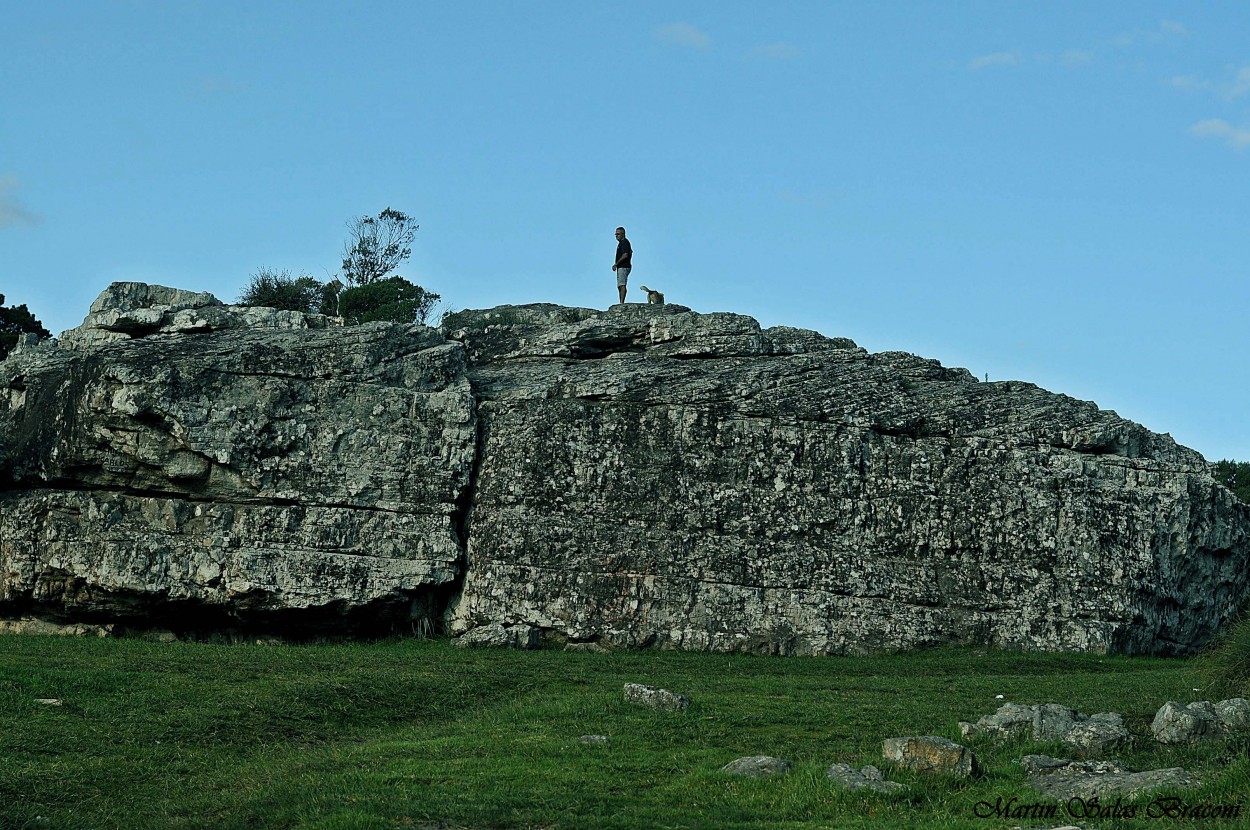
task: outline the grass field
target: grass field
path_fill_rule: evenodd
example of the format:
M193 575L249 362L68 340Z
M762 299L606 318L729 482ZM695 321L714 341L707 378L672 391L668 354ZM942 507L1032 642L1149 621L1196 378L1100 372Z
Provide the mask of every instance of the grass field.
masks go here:
M1073 757L1059 746L973 743L986 772L972 781L933 780L888 768L880 759L881 739L915 733L958 738L957 723L991 713L1002 701L1063 703L1086 712L1121 711L1134 731L1143 734L1163 701L1200 699L1189 663L1178 660L946 650L860 658L780 658L652 652L602 654L458 650L441 641L300 645L240 645L0 636L0 828L899 828L985 828L1077 824L1083 827L1233 827L1247 821L1149 819L1034 822L976 816L976 803L1015 796L1035 802L1014 759L1032 750ZM1117 756L1134 769L1185 766L1206 782L1190 802L1235 803L1250 794L1250 767L1244 745L1198 750L1165 748L1148 740ZM875 764L911 789L902 796L859 795L834 788L823 772L832 763ZM663 714L628 706L621 693L624 682L648 683L688 694L695 703L683 714ZM764 780L734 779L718 769L738 756L777 755L796 764L788 775ZM586 733L610 736L607 744L580 743Z

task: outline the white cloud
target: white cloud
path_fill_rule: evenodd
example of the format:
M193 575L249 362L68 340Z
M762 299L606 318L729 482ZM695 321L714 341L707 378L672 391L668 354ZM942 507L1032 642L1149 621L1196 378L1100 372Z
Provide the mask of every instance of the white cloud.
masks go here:
M1250 67L1241 67L1236 73L1235 79L1227 93L1228 98L1237 98L1250 92Z
M17 198L14 193L18 183L15 177L3 174L0 178L0 228L37 224L42 221L42 217L26 209Z
M1159 44L1166 42L1170 37L1187 37L1189 33L1188 29L1182 24L1176 21L1164 20L1160 23L1158 30L1152 31L1135 30L1123 33L1112 39L1113 45L1124 48L1140 45Z
M659 41L672 45L704 50L710 48L712 38L692 25L684 23L672 23L655 29L654 35Z
M1017 51L1008 51L988 54L980 56L971 60L968 65L969 70L977 70L993 66L1016 66L1024 62L1023 56Z
M1195 75L1176 76L1170 79L1169 83L1173 88L1187 92L1212 92L1226 99L1231 100L1250 94L1250 65L1237 68L1230 67L1232 78L1222 82L1213 82Z
M754 47L748 53L748 57L753 57L780 60L794 59L801 55L801 51L796 47L790 44L782 42L778 42Z
M1212 88L1212 83L1194 75L1186 75L1184 76L1177 76L1170 79L1169 83L1173 88L1187 92L1200 92L1208 90Z
M1250 148L1250 128L1244 127L1236 127L1224 119L1208 119L1196 123L1190 129L1191 134L1199 138L1217 138L1225 140L1230 146L1239 151Z
M1090 64L1093 60L1094 56L1093 52L1081 50L1068 50L1061 53L1059 60L1062 66L1073 67Z

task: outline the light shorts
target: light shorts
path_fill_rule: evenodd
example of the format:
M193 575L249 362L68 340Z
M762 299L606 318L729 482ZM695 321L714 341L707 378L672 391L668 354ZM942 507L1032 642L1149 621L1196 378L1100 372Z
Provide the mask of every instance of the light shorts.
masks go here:
M620 267L616 269L617 283L617 287L627 286L627 282L631 269L627 267Z

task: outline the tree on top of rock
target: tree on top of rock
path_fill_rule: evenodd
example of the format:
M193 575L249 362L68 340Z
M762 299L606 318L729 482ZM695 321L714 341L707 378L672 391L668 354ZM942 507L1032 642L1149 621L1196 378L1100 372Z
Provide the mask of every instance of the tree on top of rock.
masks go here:
M357 218L348 223L349 237L345 244L342 271L345 281L352 286L365 286L384 278L394 270L411 255L411 244L419 227L413 219L402 212L388 207L376 217L365 216Z
M25 304L13 307L4 306L5 299L4 295L0 293L0 360L3 360L16 345L20 335L24 333L34 333L40 339L50 337L50 332L43 327L42 323L31 314Z

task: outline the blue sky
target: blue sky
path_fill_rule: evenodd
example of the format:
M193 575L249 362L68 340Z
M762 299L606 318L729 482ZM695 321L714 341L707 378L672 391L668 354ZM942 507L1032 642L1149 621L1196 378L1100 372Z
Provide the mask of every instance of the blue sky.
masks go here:
M421 227L404 274L458 309L537 301L603 308L615 301L613 228L625 224L636 251L632 300L643 282L700 311L731 311L853 339L867 349L910 351L994 380L1025 380L1114 410L1215 458L1250 460L1247 206L1250 162L1250 8L1243 3L603 2L200 2L0 0L0 293L29 307L54 332L79 324L94 296L113 280L140 280L210 292L231 302L262 265L328 279L338 269L348 219L394 207L415 216Z

